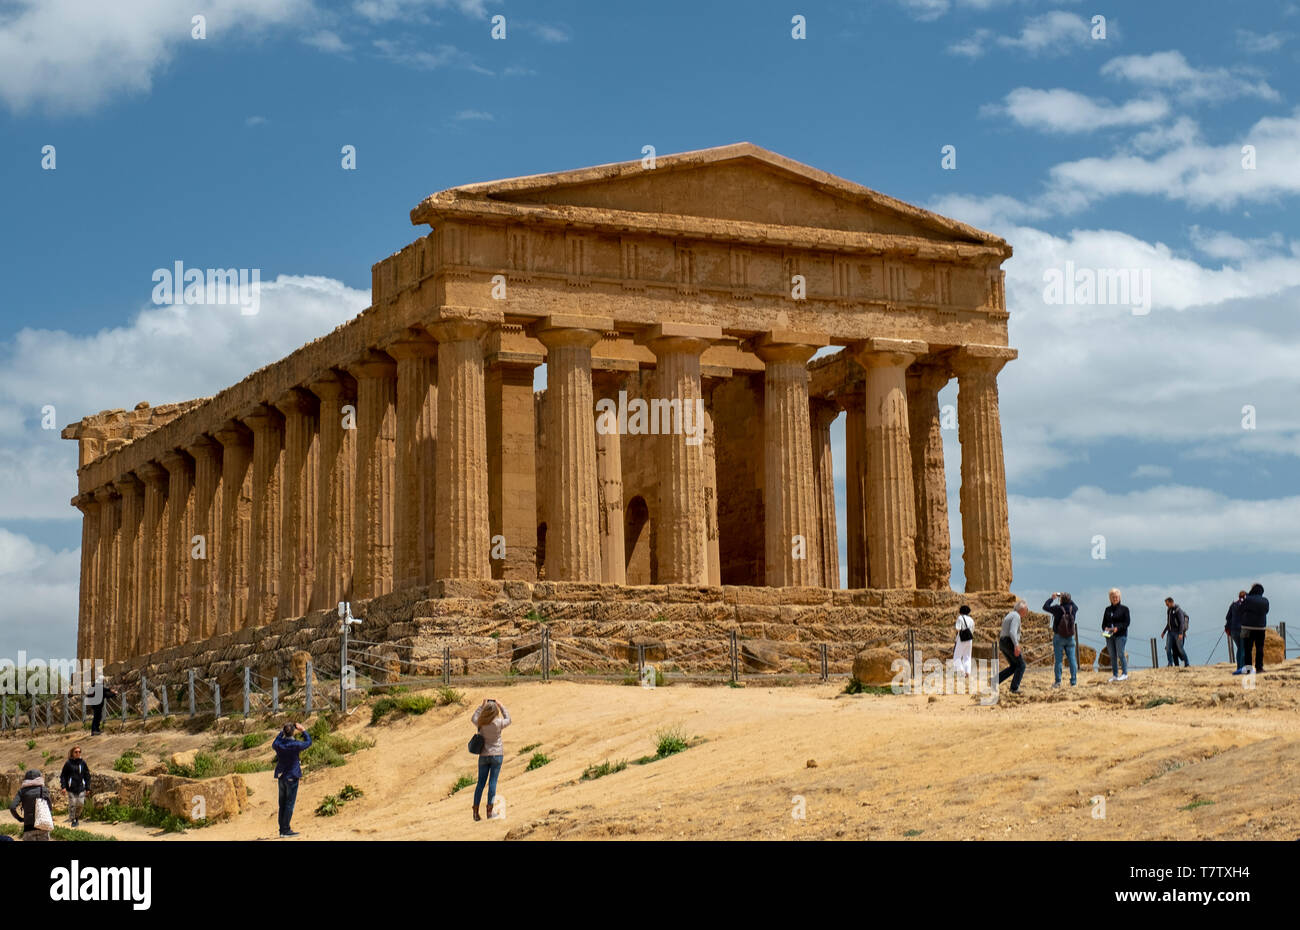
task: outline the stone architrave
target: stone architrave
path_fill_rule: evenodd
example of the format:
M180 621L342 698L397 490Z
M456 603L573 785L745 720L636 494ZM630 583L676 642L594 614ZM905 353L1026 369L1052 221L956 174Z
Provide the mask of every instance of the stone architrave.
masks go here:
M829 588L840 588L838 535L837 531L833 463L830 432L831 425L839 412L835 405L825 401L815 400L810 405L811 440L820 532L822 586Z
M190 600L191 604L192 638L205 639L217 634L220 593L220 560L222 485L222 446L217 440L205 434L184 447L194 460L194 479L193 536L202 538L201 550L197 553L191 548Z
M357 444L356 448L354 597L365 599L389 593L393 587L394 525L394 495L396 474L397 386L397 364L386 354L371 350L346 368L357 381Z
M409 335L384 347L385 351L396 360L396 490L394 520L394 589L430 584L434 579L434 544L436 529L437 342L425 333L412 331Z
M157 463L150 461L136 469L136 473L144 483L144 500L142 526L142 550L144 565L139 642L140 654L149 654L162 648L166 616L164 593L166 589L168 514L167 508L170 480L167 470Z
M283 618L301 617L314 608L328 606L312 602L316 564L316 534L319 449L319 399L313 394L295 387L276 401L274 405L284 418L284 445L281 490L281 549L278 615Z
M951 552L943 442L938 394L951 377L945 364L927 361L914 363L907 372L909 425L915 501L916 533L916 584L919 589L949 590L951 569Z
M772 332L755 342L754 351L765 364L764 391L764 439L765 457L764 482L765 556L766 584L773 587L821 585L821 553L818 497L812 458L807 362L818 349L827 344L825 337L807 333Z
M94 584L94 568L98 544L99 518L98 507L93 494L80 493L72 501L83 515L80 561L80 574L77 643L77 658L79 662L91 658L96 604Z
M854 356L865 369L865 410L867 437L866 500L870 582L873 588L915 588L915 538L916 528L906 384L906 368L920 355L928 351L928 345L922 341L872 338Z
M253 440L251 432L235 419L215 431L214 436L222 445L222 496L220 542L222 576L218 609L217 633L229 633L243 629L249 624L250 584L250 562L252 539L253 487Z
M837 400L846 413L845 438L847 584L850 589L861 589L869 587L869 567L865 487L867 438L864 393L860 390L842 393Z
M174 448L163 455L161 461L169 476L166 538L163 553L164 575L161 648L166 648L190 641L190 576L194 470L193 460L181 451Z
M548 580L598 582L602 577L594 407L590 350L613 325L612 320L552 315L537 329L536 336L547 348L548 431L553 446L548 472L550 511L546 544L546 576Z
M103 659L106 665L116 659L114 644L117 631L118 549L120 518L120 495L110 484L95 490L95 497L100 509L99 557L96 574L99 608L95 631L93 648L95 657Z
M121 500L121 518L119 535L118 610L118 626L113 647L114 660L125 660L136 656L140 622L140 572L142 565L141 540L141 526L143 485L133 473L127 473L113 482Z
M651 398L652 417L658 403L663 418L675 417L675 422L658 424L657 455L659 488L658 495L657 547L659 583L708 585L707 518L704 496L703 416L696 422L696 410L703 405L700 358L711 343L722 338L720 327L692 324L666 323L651 327L639 338L656 356L655 397Z
M435 573L439 579L486 579L491 577L485 384L483 339L492 324L483 318L445 316L426 327L438 341L437 516L439 531L435 546Z
M259 404L241 418L253 435L249 599L247 625L259 627L273 622L278 616L280 561L282 538L281 504L284 428L283 416L274 408L265 404Z
M1018 356L1016 350L1001 346L966 345L951 354L952 365L958 379L958 428L961 447L961 485L959 499L962 520L963 554L967 592L1008 591L1012 582L1012 569L1004 462L997 382L997 374L1006 363Z
M601 411L595 411L595 441L601 563L601 581L610 584L626 584L624 505L621 442L617 413L619 391L625 390L625 373L621 371L601 370L593 372L593 397L596 404L606 401Z
M324 607L352 598L355 490L356 382L350 375L331 368L310 383L310 389L320 400L320 432L319 445L316 590L312 601Z

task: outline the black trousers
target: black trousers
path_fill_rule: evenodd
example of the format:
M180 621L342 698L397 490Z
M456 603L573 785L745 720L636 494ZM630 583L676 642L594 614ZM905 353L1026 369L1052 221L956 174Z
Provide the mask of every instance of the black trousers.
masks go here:
M1252 647L1255 653L1254 666L1257 672L1263 672L1265 629L1241 629L1243 658L1242 667L1251 665L1251 659Z
M100 732L103 710L103 703L101 702L92 706L92 717L91 734L97 734Z

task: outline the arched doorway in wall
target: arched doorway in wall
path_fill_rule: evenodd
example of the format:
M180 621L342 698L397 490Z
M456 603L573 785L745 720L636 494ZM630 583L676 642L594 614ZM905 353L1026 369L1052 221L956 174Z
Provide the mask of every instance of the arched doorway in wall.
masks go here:
M644 498L638 495L628 502L625 513L625 541L626 583L630 585L643 585L656 583L652 565L651 525L649 509Z
M547 528L547 524L543 522L537 526L536 559L536 569L538 581L545 580L545 549Z

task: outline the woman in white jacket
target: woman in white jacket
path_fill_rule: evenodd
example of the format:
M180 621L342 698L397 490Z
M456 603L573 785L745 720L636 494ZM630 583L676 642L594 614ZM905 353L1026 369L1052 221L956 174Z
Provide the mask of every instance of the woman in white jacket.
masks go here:
M957 632L954 649L953 660L956 669L969 678L971 672L971 659L973 643L973 620L970 607L962 604L955 626Z

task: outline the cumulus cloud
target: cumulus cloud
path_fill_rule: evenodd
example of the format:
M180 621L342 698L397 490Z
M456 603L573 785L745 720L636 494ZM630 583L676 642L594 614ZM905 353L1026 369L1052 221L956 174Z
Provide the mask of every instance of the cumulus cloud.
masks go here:
M24 535L0 527L0 586L6 593L6 621L0 625L0 657L17 662L19 650L24 651L29 659L71 658L75 656L80 564L80 549L57 550L34 541Z
M1169 104L1159 95L1116 104L1104 99L1094 99L1082 94L1062 88L1047 90L1019 87L1007 94L1002 104L986 106L982 111L987 115L1006 115L1023 127L1045 131L1070 134L1091 132L1102 129L1120 126L1146 125L1162 118L1169 113Z
M1022 52L1030 55L1065 54L1088 46L1091 42L1091 25L1080 16L1063 11L1054 11L1029 19L1017 35L998 35L988 28L977 29L972 35L949 46L950 53L972 58L980 57L993 47Z
M372 23L385 23L397 20L408 22L425 23L429 21L428 10L443 10L454 9L467 16L475 18L484 18L487 14L485 0L356 0L353 5L354 11L363 18Z
M1254 80L1252 72L1247 69L1209 68L1199 69L1191 65L1182 53L1177 51L1166 51L1143 55L1121 56L1106 63L1100 71L1103 76L1124 80L1146 87L1169 91L1186 100L1213 102L1220 102L1241 97L1253 97L1270 101L1281 100L1280 95L1263 80Z
M76 443L58 440L58 431L41 429L42 407L53 405L58 427L108 407L130 408L143 399L155 405L210 395L241 380L249 372L277 360L357 314L369 303L369 295L327 278L282 276L262 284L260 313L243 317L238 306L147 306L129 324L85 335L26 327L0 345L0 407L12 412L0 420L0 512L5 518L72 519L78 515L67 503L76 492Z
M328 30L321 30L303 38L304 43L326 53L335 54L345 54L351 51L351 46L342 40L335 32Z
M116 96L149 93L154 79L182 49L199 41L192 38L191 13L180 13L172 0L115 0L111 5L94 0L11 0L0 19L0 101L19 114L38 104L54 112L88 113ZM233 34L301 23L311 11L311 0L207 0L201 11L207 22L207 42L222 43Z

